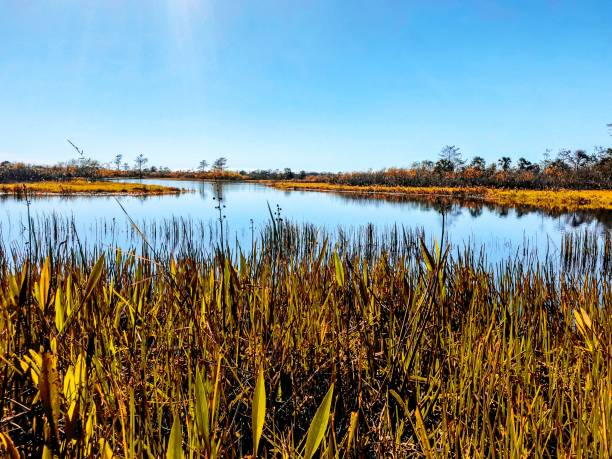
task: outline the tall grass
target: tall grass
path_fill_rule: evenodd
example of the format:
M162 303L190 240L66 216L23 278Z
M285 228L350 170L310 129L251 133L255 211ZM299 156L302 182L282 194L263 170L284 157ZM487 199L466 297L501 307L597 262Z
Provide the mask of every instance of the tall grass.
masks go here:
M370 227L357 232L328 235L312 227L291 225L276 215L247 251L212 245L192 226L175 221L157 225L156 233L143 228L147 241L129 251L78 240L70 225L49 221L34 231L35 243L24 249L2 247L0 251L0 451L63 457L241 457L252 454L262 457L389 457L580 456L609 457L612 444L612 305L610 235L598 240L589 232L567 237L560 252L540 259L526 251L493 266L478 248L438 247L419 233L394 229L382 234Z

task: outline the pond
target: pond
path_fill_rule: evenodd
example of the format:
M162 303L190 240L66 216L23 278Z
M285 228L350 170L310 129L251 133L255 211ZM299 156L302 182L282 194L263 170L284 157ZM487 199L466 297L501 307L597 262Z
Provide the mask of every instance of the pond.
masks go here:
M430 237L439 238L442 230L443 216L448 238L454 245L471 244L477 248L484 247L489 258L496 259L528 246L543 252L557 249L564 233L589 230L601 235L612 228L612 212L583 212L552 214L531 209L505 208L478 203L420 202L395 196L384 199L347 194L300 191L282 191L256 183L229 182L217 183L198 181L158 180L143 180L143 183L153 183L184 188L192 192L176 195L140 197L126 196L116 198L107 196L39 197L31 199L29 211L35 222L42 222L49 216L71 219L82 243L94 241L125 246L134 245L134 235L128 236L130 225L126 213L146 232L152 223L161 222L174 218L182 219L187 226L197 226L214 238L219 225L218 197L222 198L222 213L228 240L248 247L261 229L271 220L269 207L284 219L297 223L308 223L335 233L339 227L345 230L356 230L371 223L381 232L394 226L423 231ZM0 200L0 231L5 247L17 247L27 240L27 206L25 201L11 197L5 197Z

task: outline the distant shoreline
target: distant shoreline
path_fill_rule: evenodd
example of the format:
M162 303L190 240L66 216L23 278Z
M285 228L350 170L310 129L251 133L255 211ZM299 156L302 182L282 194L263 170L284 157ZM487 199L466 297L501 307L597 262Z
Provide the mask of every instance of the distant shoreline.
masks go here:
M358 195L380 196L387 195L402 196L420 198L447 198L460 200L479 201L512 207L517 206L525 206L550 210L564 211L585 210L612 210L612 190L570 190L566 189L552 190L503 189L484 187L411 187L378 185L370 186L362 186L312 182L280 181L261 181L261 183L274 188L284 190L348 193Z
M282 190L342 193L383 198L391 196L411 198L422 200L448 199L460 201L481 202L511 207L523 206L541 209L559 211L592 210L612 211L612 190L584 190L562 189L555 190L507 189L488 187L443 187L439 186L421 187L374 185L359 186L318 182L259 180L238 180L247 183L259 183L266 186ZM192 190L170 186L118 181L116 179L91 181L78 179L70 181L51 181L10 183L0 184L0 196L25 196L24 186L30 196L146 196L181 194ZM165 178L158 177L157 180L189 180L211 182L220 180L169 177Z

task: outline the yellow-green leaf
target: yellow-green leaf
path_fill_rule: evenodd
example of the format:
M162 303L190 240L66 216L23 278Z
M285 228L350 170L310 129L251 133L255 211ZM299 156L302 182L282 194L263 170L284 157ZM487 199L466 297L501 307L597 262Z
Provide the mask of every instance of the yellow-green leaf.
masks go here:
M343 286L344 284L345 277L344 276L344 271L341 260L340 259L337 253L338 252L334 252L334 259L336 275L336 280L339 286Z
M64 308L62 304L61 297L60 289L58 289L56 293L55 300L55 323L57 331L60 332L62 331L65 321L65 317Z
M43 448L42 459L54 459L54 456L50 448L46 445L45 444Z
M263 368L260 368L255 389L252 406L252 422L253 444L253 456L257 456L259 442L263 431L263 427L265 419L266 405L266 398Z
M113 451L110 445L106 440L102 438L102 439L99 440L99 445L100 455L102 459L112 459L113 457Z
M183 459L182 440L182 427L179 416L175 414L171 432L168 443L167 451L166 456L167 459Z
M432 255L431 254L427 248L422 238L420 242L421 243L421 247L423 258L427 267L428 271L432 271L434 270L435 262Z
M332 384L321 404L317 410L308 430L305 448L305 453L304 455L305 459L311 459L318 448L327 428L333 395L334 384Z
M55 435L55 440L59 439L59 435L58 424L60 416L60 394L61 388L60 379L57 370L56 356L53 353L48 351L43 353L42 358L41 374L39 380L39 391L44 410L53 434Z
M587 312L584 308L580 308L581 316L582 314L583 321L587 328L592 329L592 322Z
M422 416L418 407L417 406L415 413L416 434L424 454L427 458L434 457L433 452L429 440Z
M87 285L84 292L83 301L86 301L96 286L100 278L105 264L105 259L103 254L98 260L92 269L91 273L88 280Z
M395 390L391 389L390 388L389 393L397 402L401 407L404 410L406 410L406 405L404 401L401 397Z
M50 286L50 269L49 258L47 257L41 270L38 284L35 292L40 309L44 311L46 304Z
M351 414L348 435L347 446L347 450L350 449L351 445L352 445L355 433L357 427L358 417L358 412L352 412Z
M196 420L198 431L201 437L203 437L207 445L210 446L209 433L210 432L209 425L209 411L208 398L202 378L201 372L198 372L196 376L195 387L195 398Z

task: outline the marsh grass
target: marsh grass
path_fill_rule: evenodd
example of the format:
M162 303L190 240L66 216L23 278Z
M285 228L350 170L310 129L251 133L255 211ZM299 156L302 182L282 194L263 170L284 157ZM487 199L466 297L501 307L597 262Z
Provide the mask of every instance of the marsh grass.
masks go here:
M612 190L573 190L569 189L547 190L500 189L496 188L466 186L462 187L414 187L375 185L361 186L312 182L284 181L275 182L271 181L263 181L267 185L279 189L330 192L342 192L377 196L394 195L405 196L425 200L432 198L444 197L458 199L464 201L475 200L503 206L523 206L552 211L601 210L612 210Z
M600 239L587 232L566 238L561 251L541 260L526 251L493 266L478 248L437 247L420 233L394 229L381 235L371 227L350 233L326 234L310 226L296 226L277 217L262 231L247 252L205 242L198 229L175 220L144 229L148 242L128 251L99 244L81 244L71 223L47 221L33 229L35 242L27 249L0 249L0 404L0 448L38 457L43 453L60 457L241 457L252 454L262 457L408 457L510 457L574 456L609 457L612 439L612 300L609 234Z
M112 195L149 195L176 194L186 191L179 188L157 185L103 181L72 180L68 181L51 181L20 183L10 183L0 184L0 194L4 194L17 196L36 195L89 195L93 194Z

